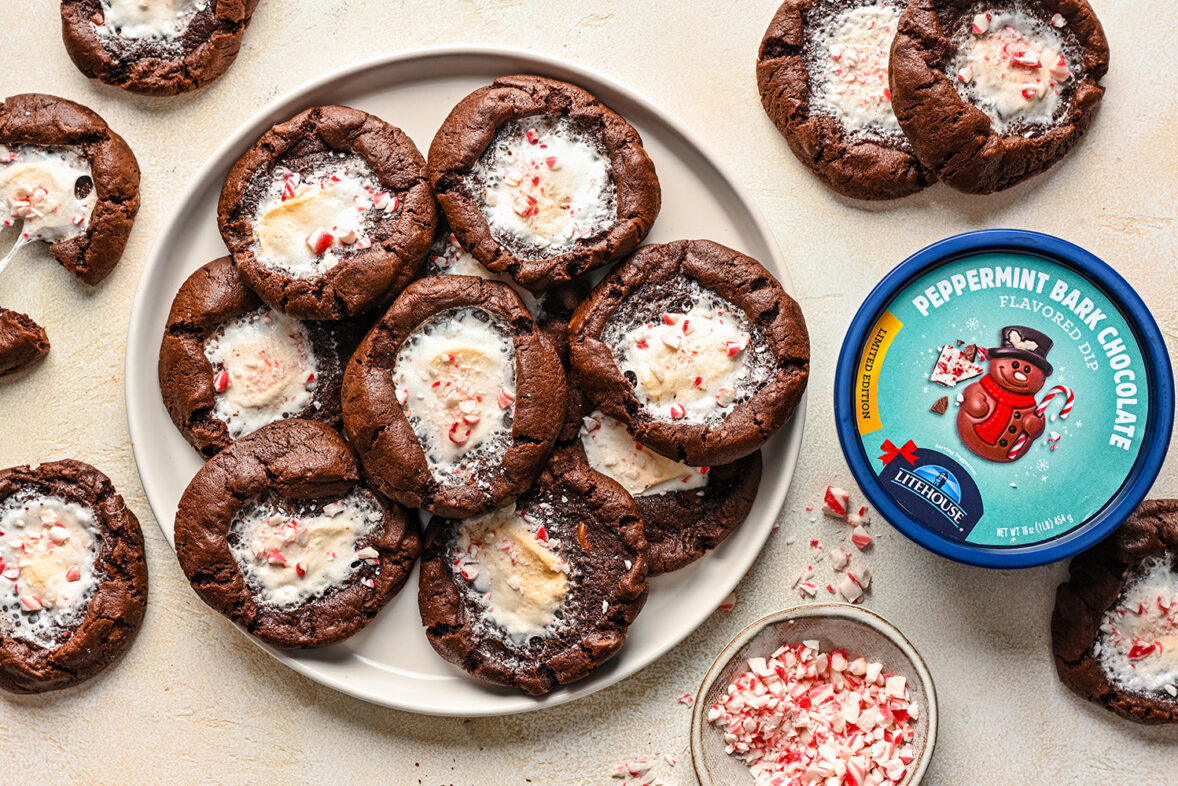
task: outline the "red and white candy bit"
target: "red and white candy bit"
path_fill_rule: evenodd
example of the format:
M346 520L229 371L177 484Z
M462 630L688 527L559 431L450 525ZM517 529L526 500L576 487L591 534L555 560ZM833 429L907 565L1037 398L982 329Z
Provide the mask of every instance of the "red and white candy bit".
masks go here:
M357 551L357 557L371 564L376 564L379 560L379 553L375 548L368 546Z
M356 246L359 249L366 249L372 247L372 240L366 237L362 237L357 241Z
M525 137L529 143L534 145L539 143L539 133L537 129L533 127L528 129L525 133Z
M840 571L847 567L850 560L850 554L844 549L840 547L836 547L829 552L829 557L834 569Z
M319 227L309 234L306 241L307 246L311 249L314 254L321 255L329 249L334 241L334 236L326 229Z
M852 542L857 548L861 550L865 548L873 542L872 538L864 527L860 526L856 526L852 532L851 538Z
M731 611L734 609L736 602L736 597L735 592L730 592L723 601L717 608L717 610L724 611Z
M823 502L823 513L826 515L839 518L846 518L849 510L849 493L845 490L839 487L828 486L825 492Z
M267 553L266 558L267 563L271 565L284 566L287 564L286 556L277 550L273 550Z
M219 393L223 393L228 389L229 383L229 375L227 370L222 370L214 375L213 382L214 390Z
M359 237L357 233L354 229L350 228L335 235L340 242L345 245L353 245L358 241Z
M22 595L19 599L20 604L23 609L27 611L38 611L44 608L39 597L35 595Z
M982 35L990 30L991 22L991 16L988 12L976 14L973 19L971 30L976 35Z
M1039 408L1034 411L1036 415L1043 418L1043 413L1047 411L1047 406L1059 396L1064 396L1064 401L1063 408L1059 412L1059 417L1067 421L1068 415L1072 414L1072 409L1076 404L1076 394L1066 385L1055 385L1039 403Z
M500 409L507 409L515 402L516 398L514 392L502 387L497 397L497 404Z
M919 717L919 706L910 702L905 678L883 673L882 665L860 657L852 659L843 651L820 653L817 640L782 646L769 658L750 658L747 670L734 678L723 697L709 708L706 719L723 731L728 753L744 760L758 786L879 786L901 782L914 758L911 742L914 738L913 721Z
M1057 28L1062 28L1068 24L1068 20L1059 13L1055 13L1051 18L1050 23Z
M80 565L74 564L68 567L65 574L66 580L69 582L75 582L80 580L81 574Z
M847 524L852 527L866 527L870 522L870 512L868 508L864 506L859 508L857 512L848 514L846 518Z
M727 386L722 386L717 390L716 399L717 405L721 407L727 407L734 401L737 391L735 387Z
M689 707L695 703L695 697L690 693L684 693L677 698L677 703L685 705Z
M296 562L295 568L297 576L301 578L306 577L306 569L302 562Z
M671 419L683 419L686 415L686 411L682 404L674 403L670 407L669 412Z
M969 84L973 79L973 70L971 66L967 66L958 71L958 78L962 83Z
M0 144L0 163L9 163L13 161L17 158L17 154L9 149L6 145Z
M448 433L448 437L451 442L457 445L464 445L469 441L471 434L471 429L464 427L462 423L455 421L451 426Z
M301 180L299 173L290 172L285 176L282 196L280 200L285 201L296 196L298 187Z

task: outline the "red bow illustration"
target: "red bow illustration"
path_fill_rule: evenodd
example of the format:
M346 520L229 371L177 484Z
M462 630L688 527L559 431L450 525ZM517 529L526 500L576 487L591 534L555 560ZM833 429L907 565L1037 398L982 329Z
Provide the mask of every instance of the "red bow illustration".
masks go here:
M915 465L916 461L915 451L917 450L917 446L912 440L908 440L903 447L897 448L890 440L886 440L881 447L885 454L879 457L882 462L886 465L892 462L899 455L906 459L910 465Z

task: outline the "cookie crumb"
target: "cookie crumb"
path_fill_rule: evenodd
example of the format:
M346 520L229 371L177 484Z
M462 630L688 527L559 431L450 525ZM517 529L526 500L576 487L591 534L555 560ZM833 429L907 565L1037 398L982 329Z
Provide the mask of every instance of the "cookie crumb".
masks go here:
M948 396L943 396L936 401L930 408L930 411L936 414L941 415L946 414L949 404Z

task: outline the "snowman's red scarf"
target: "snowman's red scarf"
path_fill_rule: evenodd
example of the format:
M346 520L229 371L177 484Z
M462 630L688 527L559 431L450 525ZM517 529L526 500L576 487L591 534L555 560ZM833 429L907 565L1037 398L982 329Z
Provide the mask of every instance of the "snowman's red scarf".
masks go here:
M1038 403L1033 395L1014 394L1001 388L988 374L981 379L980 383L985 391L997 403L994 412L982 423L975 425L974 429L979 438L987 445L995 445L1009 425L1014 409L1034 408Z

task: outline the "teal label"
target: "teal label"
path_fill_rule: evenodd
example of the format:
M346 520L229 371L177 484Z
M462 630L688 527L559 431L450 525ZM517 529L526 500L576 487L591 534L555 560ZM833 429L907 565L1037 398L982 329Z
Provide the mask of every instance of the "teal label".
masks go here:
M1149 381L1143 354L1126 317L1100 287L1072 269L1042 258L1016 253L989 253L965 257L928 271L895 296L870 331L860 352L852 396L858 433L881 488L916 522L949 540L992 547L1025 547L1063 537L1104 508L1121 488L1140 455L1149 411Z

